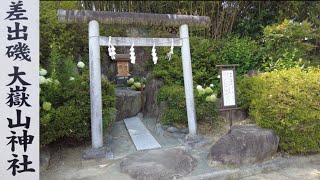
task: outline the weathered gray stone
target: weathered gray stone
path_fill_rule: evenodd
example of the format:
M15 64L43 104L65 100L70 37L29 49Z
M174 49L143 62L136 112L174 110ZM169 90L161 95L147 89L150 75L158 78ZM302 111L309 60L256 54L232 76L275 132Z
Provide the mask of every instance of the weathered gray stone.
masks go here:
M187 128L180 129L180 132L186 134L190 133L189 132L189 129L188 128Z
M171 126L167 128L167 131L171 133L178 132L179 130L179 129L173 126Z
M184 151L180 149L155 149L151 150L139 151L136 153L128 156L124 158L120 164L121 172L129 174L132 177L138 179L150 180L167 179L172 179L176 177L184 176L190 173L195 168L197 164L197 160L190 155Z
M146 101L145 100L144 108L144 112L143 113L147 115L156 116L159 114L159 107L158 109L156 98L157 100L157 95L158 91L160 88L164 83L162 79L151 79L147 84L143 92L143 95ZM148 73L147 78L149 75Z
M130 90L132 89L125 87L121 87L123 88L118 87L116 90L116 98L117 96L116 105L117 113L116 117L116 121L122 120L125 118L127 118L135 116L140 112L142 105L142 98L141 93L140 91Z
M273 130L258 127L254 125L248 125L244 126L234 126L224 135L212 146L208 156L210 166L225 164L230 165L239 165L250 164L260 162L264 160L277 152L278 145L279 141L279 137L275 134Z
M111 158L110 155L110 149L106 149L108 148L104 146L98 149L96 148L92 148L85 150L82 156L82 159L86 160L95 159L107 158Z
M208 141L203 135L199 134L195 135L191 134L186 134L182 133L180 134L184 134L184 139L179 139L179 141L187 147L187 148L192 149L201 147L207 145L209 142Z
M170 136L178 138L183 138L187 135L186 134L178 132L172 132L174 133L170 133Z
M157 123L156 126L156 134L162 136L164 135L164 131L161 124L159 123Z
M45 147L41 149L40 152L40 170L41 172L46 171L49 165L49 163L51 155L50 151L48 147Z
M171 125L162 125L163 130L167 130L170 126Z

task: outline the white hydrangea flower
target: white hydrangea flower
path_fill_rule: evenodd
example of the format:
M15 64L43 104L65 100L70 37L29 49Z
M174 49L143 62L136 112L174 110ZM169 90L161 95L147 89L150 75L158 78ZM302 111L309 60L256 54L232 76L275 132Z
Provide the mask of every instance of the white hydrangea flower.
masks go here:
M216 100L217 99L215 94L213 94L211 95L206 97L206 101L209 102L215 102Z
M203 89L201 85L197 85L197 90Z
M204 89L198 89L198 92L201 97L203 95L206 94L206 90Z
M59 85L61 83L57 80L58 79L54 80L54 84Z
M52 79L51 78L47 78L49 79L46 79L46 83L52 83Z
M218 75L217 78L220 79L220 75Z
M84 69L85 64L81 61L79 61L77 65L77 67L82 69L83 67Z
M39 76L39 84L46 84L47 83L47 79L43 76Z
M41 68L39 72L40 77L41 76L45 76L47 73L47 71L45 69Z
M69 77L71 78L68 80L72 81L76 78L72 77Z
M210 84L210 87L213 88L215 86L212 84Z

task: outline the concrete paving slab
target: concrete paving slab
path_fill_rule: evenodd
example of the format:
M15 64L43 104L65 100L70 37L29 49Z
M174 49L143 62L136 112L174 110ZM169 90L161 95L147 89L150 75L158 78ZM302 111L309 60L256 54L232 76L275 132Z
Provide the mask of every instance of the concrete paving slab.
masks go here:
M111 148L114 156L114 159L119 159L124 157L137 151L133 143L127 130L124 122L122 121L117 121L119 122L115 122L113 127L112 130L111 136L112 136Z
M147 133L149 132L148 130L141 121L138 117L130 117L132 118L128 118L124 119L125 124L128 130L129 134L134 135L143 133Z
M142 133L144 134L139 134L131 135L131 137L135 145L137 150L143 150L148 149L161 148L161 146L156 140L150 133Z
M161 148L161 146L144 125L138 117L131 117L133 118L128 118L124 119L125 124L128 130L130 136L137 150L143 150L148 149Z

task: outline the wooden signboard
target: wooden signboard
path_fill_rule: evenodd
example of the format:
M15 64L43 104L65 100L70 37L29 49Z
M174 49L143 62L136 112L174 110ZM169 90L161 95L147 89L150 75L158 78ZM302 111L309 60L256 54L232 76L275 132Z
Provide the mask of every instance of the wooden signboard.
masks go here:
M219 65L215 66L218 67L220 72L221 94L222 103L220 108L219 111L227 111L228 114L232 113L233 110L237 110L242 108L237 107L236 88L236 74L235 67L240 65L236 64L231 64L229 65ZM232 125L232 114L231 116L229 115L230 124L230 128Z
M221 72L222 93L223 101L223 106L226 107L232 107L236 106L235 86L234 70L232 69L222 69Z
M239 65L237 64L232 64L230 65L217 65L218 69L219 67L220 76L222 101L222 110L226 110L232 108L237 108L236 91L236 74L235 67Z

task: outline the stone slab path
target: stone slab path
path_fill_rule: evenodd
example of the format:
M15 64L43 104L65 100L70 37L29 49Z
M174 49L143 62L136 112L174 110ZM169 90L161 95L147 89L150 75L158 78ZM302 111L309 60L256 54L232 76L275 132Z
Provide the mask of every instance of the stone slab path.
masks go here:
M137 150L143 150L148 149L161 148L161 146L141 121L138 117L130 117L132 118L128 118L124 119L124 121L130 136Z

